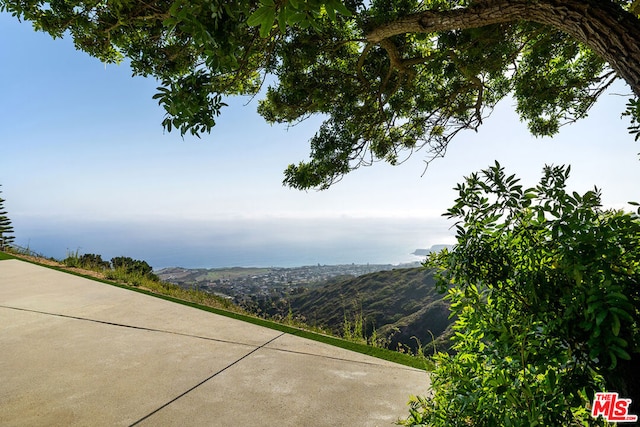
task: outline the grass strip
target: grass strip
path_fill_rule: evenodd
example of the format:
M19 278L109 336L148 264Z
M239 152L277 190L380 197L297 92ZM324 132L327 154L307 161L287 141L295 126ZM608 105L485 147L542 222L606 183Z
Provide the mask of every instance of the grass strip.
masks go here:
M257 317L203 305L144 289L119 283L69 270L59 267L40 263L31 260L21 259L20 260L65 273L70 274L109 285L165 300L234 319L286 333L370 356L415 368L426 370L425 359L407 354L345 340L337 337L317 333ZM0 252L0 259L15 259L15 257Z
M0 260L14 259L14 257L6 253L2 252L0 252Z

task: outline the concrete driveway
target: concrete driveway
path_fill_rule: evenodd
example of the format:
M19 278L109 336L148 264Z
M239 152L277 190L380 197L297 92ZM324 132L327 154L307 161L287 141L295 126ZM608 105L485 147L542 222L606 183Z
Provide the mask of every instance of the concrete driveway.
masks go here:
M389 426L408 413L406 403L411 394L426 394L429 379L425 372L258 326L17 260L2 260L0 264L0 425L21 426L100 426L125 425L172 426Z

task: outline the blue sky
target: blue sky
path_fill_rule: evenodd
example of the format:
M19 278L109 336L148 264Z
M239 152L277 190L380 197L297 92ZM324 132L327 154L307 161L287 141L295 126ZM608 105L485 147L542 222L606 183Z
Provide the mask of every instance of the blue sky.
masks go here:
M583 192L596 185L603 189L605 205L623 208L628 200L640 200L637 184L640 180L639 144L626 132L627 121L620 118L627 98L607 93L586 120L564 128L554 139L533 139L515 115L511 101L502 102L478 133L461 133L451 146L446 157L433 162L423 177L423 155L418 153L402 166L392 167L382 163L355 171L329 190L302 192L281 186L282 174L287 165L307 158L309 141L320 121L312 119L293 128L267 125L256 113L256 100L230 99L213 133L200 139L162 132L163 111L152 98L158 84L151 79L133 78L127 66L105 65L74 49L71 40L54 40L6 14L0 14L0 143L2 196L15 228L16 242L48 255L61 258L69 251L102 253L106 259L120 254L148 260L154 266L284 265L348 262L404 262L418 259L408 254L415 249L442 243L453 243L453 232L440 216L456 198L452 188L465 176L499 160L510 172L518 174L526 185L535 185L545 164L572 164L571 188ZM631 91L621 84L611 92L627 94Z

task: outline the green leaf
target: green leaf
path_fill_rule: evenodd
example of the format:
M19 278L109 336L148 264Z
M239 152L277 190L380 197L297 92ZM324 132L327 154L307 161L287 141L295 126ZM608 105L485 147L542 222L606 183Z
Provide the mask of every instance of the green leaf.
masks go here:
M329 18L331 21L335 21L336 20L336 16L335 9L329 4L327 4L325 9Z
M632 316L624 310L618 307L610 307L610 311L614 314L629 322L633 322L634 321Z
M614 313L611 314L612 320L612 331L614 335L614 336L618 336L620 331L620 321L618 316Z
M610 360L611 358L611 363L609 367L610 370L612 370L616 368L617 364L617 358L615 354L611 351L609 353Z
M613 292L608 294L607 293L606 299L608 302L617 301L628 301L628 300L627 296L619 292Z
M630 354L625 350L624 349L617 346L611 346L610 350L611 352L616 354L620 359L626 360L630 360L631 358Z
M293 25L299 24L301 22L306 18L306 14L302 12L292 12L287 18L287 20L288 24Z
M554 369L550 369L547 373L547 381L550 388L552 391L555 387L557 382L555 370Z
M265 25L265 23L270 27L272 26L275 18L275 11L274 7L268 6L260 6L247 20L247 25L252 26Z
M274 23L275 17L275 11L274 9L270 9L268 13L266 18L262 21L260 28L260 35L262 38L266 38L269 34L270 33Z
M599 326L600 326L608 314L608 312L606 311L600 311L596 316L596 325Z
M338 0L331 3L335 9L337 11L341 14L345 16L352 16L352 15L351 11L340 1Z
M278 16L278 24L280 32L283 34L286 32L287 20L287 15L283 10Z
M628 342L624 339L619 337L611 337L610 335L609 340L609 345L612 347L617 346L621 348L627 347L628 346Z

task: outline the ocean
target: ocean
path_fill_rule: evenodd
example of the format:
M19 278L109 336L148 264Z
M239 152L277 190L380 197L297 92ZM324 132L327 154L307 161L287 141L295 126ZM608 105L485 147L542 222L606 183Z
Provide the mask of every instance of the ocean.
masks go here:
M136 223L121 222L61 221L46 220L32 221L14 220L16 243L48 257L63 259L71 252L100 254L105 261L117 256L126 256L146 261L156 269L168 267L202 268L241 267L292 267L308 265L365 264L396 264L418 261L424 258L410 254L417 249L430 247L436 244L452 243L451 230L433 225L392 220L343 218L336 220L294 221L290 220L260 220Z

